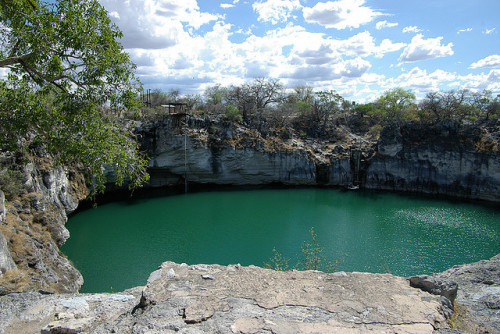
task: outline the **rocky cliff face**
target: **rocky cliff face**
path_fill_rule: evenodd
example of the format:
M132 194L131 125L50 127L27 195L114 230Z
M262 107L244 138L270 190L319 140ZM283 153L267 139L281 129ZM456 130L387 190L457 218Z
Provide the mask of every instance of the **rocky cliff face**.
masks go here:
M28 163L25 167L25 184L26 192L11 200L4 202L2 220L0 224L0 257L5 257L6 261L1 261L3 274L0 278L0 292L38 290L53 292L76 292L84 282L82 276L59 250L69 236L69 232L64 226L67 220L67 214L76 209L80 200L84 199L88 194L83 177L74 169L51 166L50 161L46 159L38 159L36 163ZM1 236L4 240L8 252L3 251Z
M354 141L342 144L326 141L308 140L286 136L273 129L260 132L213 118L203 118L189 117L183 121L188 125L183 127L181 121L176 121L172 118L167 118L160 122L144 125L139 131L142 146L146 148L151 159L150 163L152 179L150 185L155 186L164 186L183 182L185 177L191 182L207 184L258 185L277 183L287 185L345 185L353 182L352 163L350 155L355 147ZM371 154L372 146L364 144L367 154Z
M463 198L482 199L496 202L500 201L500 154L498 148L499 131L498 126L489 129L466 126L461 126L451 123L447 123L432 127L424 127L410 123L401 127L387 127L383 132L378 143L377 154L369 161L364 184L365 188L449 195Z
M500 132L498 124L482 128L449 123L429 127L416 124L386 127L377 142L370 142L349 133L344 133L345 141L341 143L299 138L284 137L270 130L259 132L215 119L190 117L186 119L167 118L163 121L141 127L139 132L142 137L142 144L148 151L151 158L152 186L161 186L182 183L185 177L191 182L213 184L250 185L261 184L315 185L346 186L354 183L363 188L421 193L441 194L470 199L482 199L496 202L500 201L500 156L498 143Z

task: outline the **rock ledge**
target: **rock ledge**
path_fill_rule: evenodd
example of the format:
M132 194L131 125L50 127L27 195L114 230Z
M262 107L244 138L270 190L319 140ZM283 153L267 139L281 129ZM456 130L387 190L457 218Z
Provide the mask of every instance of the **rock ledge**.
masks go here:
M159 269L151 274L145 287L128 290L120 294L41 295L36 293L12 294L0 298L0 333L80 333L167 333L172 332L195 333L359 333L371 331L379 333L432 333L436 330L448 328L441 297L411 287L407 279L386 274L348 273L343 272L330 274L314 271L297 271L279 272L252 266L189 265L164 262Z

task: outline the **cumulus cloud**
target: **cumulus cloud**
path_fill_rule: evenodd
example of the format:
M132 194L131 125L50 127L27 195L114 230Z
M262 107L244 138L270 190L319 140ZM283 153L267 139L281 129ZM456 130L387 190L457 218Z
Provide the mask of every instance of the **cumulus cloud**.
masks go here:
M376 45L374 37L368 31L364 31L353 36L345 40L332 42L334 49L343 55L357 57L359 56L364 57L374 55L379 58L383 57L384 53L393 52L401 49L407 44L403 43L394 43L388 39L384 39L379 46Z
M442 57L449 56L453 55L454 53L452 49L453 45L451 42L446 45L441 44L443 37L432 38L424 39L422 34L418 34L413 37L411 42L403 51L400 57L400 61L405 62L411 62Z
M398 87L408 88L413 90L418 96L422 96L429 92L438 90L443 84L450 83L458 79L458 76L454 73L450 73L442 70L438 70L429 73L426 69L422 69L417 66L409 71L403 73L397 77L386 79L381 85L388 89Z
M398 42L400 43L395 43L388 39L384 39L381 43L376 52L375 51L375 56L379 58L383 57L384 54L390 52L394 52L399 50L406 46L406 44L404 43Z
M416 26L408 26L404 28L403 28L402 32L405 33L417 33L422 31L422 29L421 29Z
M373 10L370 7L364 6L366 0L340 0L336 1L319 2L313 7L303 7L303 15L305 20L310 23L316 23L324 26L327 28L343 29L348 28L357 28L361 25L371 22L376 17L382 14Z
M376 29L380 30L386 28L394 27L399 25L398 23L394 22L388 22L387 20L383 20L376 23Z
M299 67L295 69L290 73L285 73L281 76L284 78L289 78L293 79L298 80L302 79L310 82L313 81L325 81L335 79L341 76L333 73L333 68L328 66L305 66L303 67Z
M323 44L317 49L309 49L302 51L296 53L297 56L306 61L304 62L310 65L322 65L328 63L333 60L332 55L333 51L329 45Z
M131 0L127 1L105 0L100 0L100 2L108 11L112 20L119 26L122 31L124 36L121 41L125 48L160 49L170 47L178 43L179 39L185 38L183 23L198 30L203 25L217 20L219 17L213 14L201 12L199 8L196 0L174 0L167 2L159 0Z
M342 65L343 68L341 69L340 73L341 75L346 77L353 78L361 77L366 71L370 69L372 65L367 61L359 57L357 58L345 61Z
M299 0L261 0L258 2L254 2L251 7L259 14L258 21L271 22L272 24L276 24L280 22L286 22L289 18L294 10L302 8Z
M474 92L487 90L491 91L495 95L500 93L500 70L494 69L486 74L482 73L477 75L470 74L465 76L460 76L459 79L461 83L461 88L468 89Z
M377 39L368 31L359 30L346 37L320 27L300 26L293 17L301 9L306 21L335 29L355 28L372 21L377 30L396 27L398 23L376 18L382 14L368 7L365 0L321 0L316 6L302 7L313 1L287 0L258 0L254 2L231 0L211 4L211 12L205 12L198 7L199 0L99 0L109 12L110 17L124 33L122 42L138 67L137 74L146 87L166 90L174 88L180 89L183 94L199 92L216 83L226 86L233 84L239 85L255 77L279 78L286 87L309 84L319 90L335 89L346 97L352 96L357 101L369 100L378 97L380 90L401 86L413 89L419 94L434 89L448 90L452 87L476 90L487 89L500 93L500 84L499 55L479 55L469 68L494 68L488 73L463 76L438 70L431 73L417 67L396 77L388 77L379 70L383 62L377 61L377 67L373 66L369 57L382 57L391 52L399 52L402 63L451 55L453 43L443 44L442 37L428 39L423 37L418 27L406 27L403 31L415 33L410 43L397 42L390 39ZM242 11L247 10L247 15L253 22L244 22L231 10L224 16L225 9L240 6ZM273 23L288 21L286 25L275 26L265 31L270 25L259 26L256 33L252 32L250 24L258 21ZM1 68L0 75L6 75ZM401 30L391 30L395 33ZM387 61L394 64L392 59Z
M500 68L500 55L492 55L471 64L470 68Z

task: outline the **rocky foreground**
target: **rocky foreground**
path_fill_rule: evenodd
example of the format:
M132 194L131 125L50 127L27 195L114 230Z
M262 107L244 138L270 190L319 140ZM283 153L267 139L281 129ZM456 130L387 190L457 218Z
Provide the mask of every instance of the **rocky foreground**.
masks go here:
M186 265L166 262L156 271L151 274L146 285L115 294L67 294L13 293L0 298L0 333L217 333L462 333L449 328L454 325L473 333L500 333L500 254L490 260L456 267L438 275L414 277L410 280L385 274L349 273L339 272L330 274L314 271L296 271L280 272L253 266ZM459 318L452 315L452 306L464 308Z

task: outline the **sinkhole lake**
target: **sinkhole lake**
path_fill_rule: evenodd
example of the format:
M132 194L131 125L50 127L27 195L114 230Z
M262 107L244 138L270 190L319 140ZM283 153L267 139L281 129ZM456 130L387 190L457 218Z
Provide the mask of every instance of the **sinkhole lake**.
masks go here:
M301 256L301 247L304 241L310 241L310 228L314 227L318 242L323 249L323 257L332 262L340 261L336 270L350 271L387 272L402 276L440 272L456 264L468 263L489 258L500 252L500 210L491 207L411 196L365 192L347 192L331 189L290 189L286 190L259 190L204 192L117 202L80 212L69 219L67 227L72 235L61 249L81 272L85 281L81 292L102 292L119 291L146 283L149 274L165 261L193 264L205 263L255 265L261 266L272 257L274 248L290 259L289 263L292 268Z

